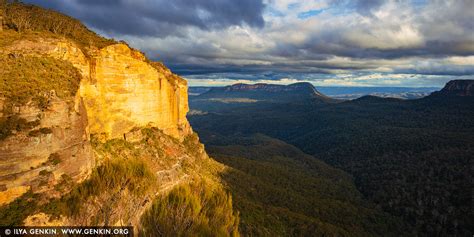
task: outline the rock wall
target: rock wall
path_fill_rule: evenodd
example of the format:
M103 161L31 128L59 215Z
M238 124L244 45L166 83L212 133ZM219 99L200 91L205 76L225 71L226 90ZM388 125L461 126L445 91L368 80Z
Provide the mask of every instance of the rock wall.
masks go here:
M125 133L138 126L140 127L149 125L160 128L167 134L179 138L184 133L189 133L189 125L185 117L188 110L187 101L187 84L184 80L147 62L143 54L133 50L123 44L118 44L109 46L98 51L91 61L90 79L83 82L80 88L80 94L85 100L88 113L91 133L104 134L110 138L122 137Z
M116 44L100 49L87 49L88 58L79 47L70 42L56 39L42 39L37 41L31 41L25 40L16 42L11 46L6 48L6 52L23 54L46 55L71 62L81 73L83 77L79 92L85 103L88 116L90 133L103 135L106 139L123 137L123 135L135 127L140 127L150 125L161 129L167 134L179 139L190 133L191 129L186 117L188 111L187 82L171 72L161 64L148 61L142 53L132 49L124 44Z
M55 97L53 92L46 110L39 110L36 106L28 105L15 108L15 115L29 122L33 122L37 125L30 129L18 131L0 142L0 204L9 203L29 190L36 192L50 191L52 187L66 177L78 182L86 178L94 166L94 160L92 150L88 140L86 111L81 98L77 97L74 101L66 101ZM52 192L51 195L60 195Z
M192 131L186 117L188 111L187 82L174 74L161 64L149 62L143 54L123 44L116 44L100 49L90 48L84 49L65 39L39 39L33 40L21 40L1 49L0 53L12 56L25 55L42 57L47 56L71 62L82 75L81 85L75 99L60 100L52 93L47 109L40 110L31 104L15 108L14 114L29 121L37 121L37 125L29 130L16 132L0 142L0 205L11 202L29 190L36 192L46 192L56 195L52 187L62 179L63 173L77 182L86 178L94 166L94 155L89 142L91 134L98 134L102 139L122 138L135 127L152 126L161 129L166 134L181 140ZM8 115L3 113L3 99L0 98L0 117Z

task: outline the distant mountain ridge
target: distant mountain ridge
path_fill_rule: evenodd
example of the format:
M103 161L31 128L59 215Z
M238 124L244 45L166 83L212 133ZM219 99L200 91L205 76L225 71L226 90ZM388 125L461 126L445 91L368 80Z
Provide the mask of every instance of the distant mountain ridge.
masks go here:
M412 100L379 97L368 95L354 100L330 104L305 102L301 103L256 103L229 110L227 105L221 107L205 104L209 101L196 101L190 108L208 112L189 117L192 126L198 133L221 143L216 145L227 148L226 139L233 145L242 137L258 133L281 140L298 148L302 151L326 162L351 174L362 194L382 209L396 217L403 219L408 234L393 234L386 230L377 236L470 236L474 231L472 224L471 197L472 176L471 165L474 152L474 96L467 96L472 94L472 80L451 81L442 89L430 96ZM237 167L248 161L240 158L245 158L245 149L236 150L234 146L231 154L220 155L216 152L212 155L232 167ZM261 169L264 171L249 171L259 166L249 162L243 171L259 177L271 169ZM270 153L256 146L256 157L269 157ZM280 176L261 186L265 188L285 178L283 171ZM254 146L252 142L243 141L241 146L245 148ZM297 198L293 199L288 198L288 203L296 203ZM248 184L252 182L243 182L245 176L241 176L239 182ZM213 145L204 139L207 149ZM279 185L292 188L297 185ZM305 169L296 169L295 173L301 172ZM362 236L353 233L346 236ZM271 165L277 163L264 161Z
M450 80L445 86L442 90L432 93L432 96L474 96L474 80Z
M208 91L198 96L199 99L218 98L245 98L258 100L283 101L290 101L312 99L318 99L326 101L331 101L332 99L319 92L313 85L307 82L301 82L288 85L266 84L267 83L248 84L240 83L228 86L212 88Z

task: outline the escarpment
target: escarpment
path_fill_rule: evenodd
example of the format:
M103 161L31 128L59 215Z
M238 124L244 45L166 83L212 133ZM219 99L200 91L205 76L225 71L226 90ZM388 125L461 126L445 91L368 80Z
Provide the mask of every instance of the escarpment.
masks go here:
M37 41L21 40L6 48L5 53L12 54L46 56L68 61L78 69L82 76L79 94L84 100L88 115L90 132L94 134L103 134L107 139L121 137L132 128L149 125L160 128L168 135L178 138L190 133L190 127L185 115L188 111L187 90L187 82L183 79L174 74L161 64L149 62L142 53L132 49L121 43L111 45L101 49L91 48L87 51L90 56L86 57L79 47L71 42L54 39L41 39Z
M7 122L20 119L25 125L16 124L11 128L5 128L5 138L0 141L0 204L10 202L28 190L40 192L50 190L49 186L59 182L62 175L68 175L76 181L84 180L94 166L94 160L88 136L93 133L103 141L118 138L126 138L125 134L137 127L157 127L167 135L181 140L192 132L186 117L188 109L186 81L175 75L160 63L150 63L143 54L121 43L108 46L101 49L89 48L87 55L74 43L66 39L39 38L18 40L2 48L1 57L14 60L26 58L33 60L44 58L50 58L70 63L79 73L81 77L79 87L74 94L66 98L58 98L54 90L48 95L42 97L46 104L41 108L31 99L24 104L2 102L1 118ZM18 126L28 127L19 131ZM2 95L2 101L10 100Z
M231 198L224 190L219 175L226 167L209 158L197 136L192 130L186 118L188 110L187 85L186 81L173 73L162 64L148 60L143 53L131 48L126 44L103 38L88 29L77 20L53 11L18 2L0 3L0 16L5 16L5 27L0 35L0 226L31 225L134 226L135 232L156 237L155 226L158 222L166 224L167 235L173 236L184 232L176 226L193 224L185 231L192 233L214 233L219 236L238 235L238 217L233 211ZM193 210L199 210L200 214L183 216L181 212L187 206L183 203L162 209L155 208L166 202L166 197L172 195L195 200Z

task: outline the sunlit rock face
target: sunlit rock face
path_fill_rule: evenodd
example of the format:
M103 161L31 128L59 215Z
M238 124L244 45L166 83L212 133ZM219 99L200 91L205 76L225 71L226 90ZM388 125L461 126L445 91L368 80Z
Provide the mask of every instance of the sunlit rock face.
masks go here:
M87 128L87 113L80 97L63 100L52 95L48 107L42 110L30 104L14 108L14 115L36 125L32 128L20 131L0 141L0 204L9 203L29 190L36 193L50 191L65 176L76 182L84 180L90 173L94 165L92 150L88 137ZM50 192L52 196L60 193Z
M79 47L68 41L53 39L34 41L20 41L7 48L8 51L23 54L46 55L71 62L80 72L83 77L79 91L80 95L84 100L88 116L90 133L104 135L106 139L123 137L123 135L135 127L150 125L161 129L167 134L177 138L190 133L191 129L185 115L189 111L187 93L187 82L170 71L160 63L149 62L141 52L134 50L123 44L116 44L100 49L87 48L87 57Z
M175 75L160 63L149 62L143 54L123 44L115 44L101 49L91 48L84 49L69 41L62 39L20 40L2 49L2 53L15 57L19 55L43 57L48 56L70 62L82 75L79 90L74 98L63 99L57 98L53 92L45 109L40 109L32 104L13 108L14 115L36 124L31 129L17 132L0 141L0 205L11 202L29 190L36 192L46 192L56 195L52 189L65 175L74 181L79 182L86 179L95 165L94 156L90 143L90 134L96 134L103 139L122 138L135 127L151 126L159 128L166 134L181 140L192 131L186 117L188 110L187 85L186 81ZM0 117L7 116L3 110L4 99L0 97Z
M149 125L160 128L169 135L179 138L181 133L188 133L190 129L185 116L188 111L187 98L187 86L186 81L174 75L166 68L146 62L144 55L139 52L132 50L124 44L115 44L102 49L91 59L90 69L90 78L82 83L80 89L81 96L85 99L87 108L91 133L104 134L110 138L122 137L125 133L138 126L145 126Z

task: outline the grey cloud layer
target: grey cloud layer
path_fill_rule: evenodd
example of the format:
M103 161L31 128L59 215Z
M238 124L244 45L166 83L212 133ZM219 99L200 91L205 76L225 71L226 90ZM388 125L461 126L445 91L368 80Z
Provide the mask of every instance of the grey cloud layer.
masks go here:
M66 1L60 0L27 0L29 2L57 10L80 19L90 26L112 35L129 35L165 37L171 34L179 34L182 26L193 26L205 30L220 29L228 27L232 25L239 25L246 24L253 27L264 27L264 21L262 15L264 5L261 0L171 0L70 0Z
M147 53L151 58L163 61L175 71L184 75L197 75L192 78L219 78L226 74L229 79L254 78L248 74L254 74L256 78L276 80L283 78L307 79L312 76L324 78L328 75L350 74L356 77L379 73L429 76L433 75L446 80L450 77L468 77L474 75L474 1L470 0L353 0L327 0L309 1L287 0L118 0L72 0L66 1L28 0L33 3L56 9L80 19L100 32L118 39L124 39ZM318 14L302 19L298 17L298 13L318 10ZM346 77L335 76L341 80L351 80Z

